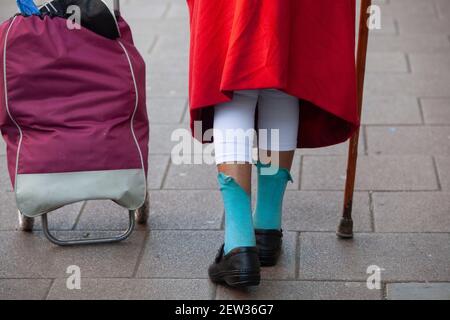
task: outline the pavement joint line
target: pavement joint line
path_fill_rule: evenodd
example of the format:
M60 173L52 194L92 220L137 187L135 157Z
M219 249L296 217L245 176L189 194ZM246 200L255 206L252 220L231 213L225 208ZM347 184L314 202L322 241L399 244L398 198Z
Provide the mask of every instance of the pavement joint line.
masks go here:
M82 277L82 281L85 280L199 280L203 281L206 280L210 280L206 275L205 278L193 277L195 278L165 277L142 277L134 278L119 276L121 277ZM274 278L266 279L262 278L261 281L266 282L322 282L345 283L358 283L363 284L367 282L361 279L355 280L331 279L286 279L282 278L278 279ZM383 280L382 283L388 284L419 283L423 284L446 283L450 283L450 282L445 280L429 281L405 280L407 281L402 280L398 281L399 280ZM53 287L54 283L59 280L67 280L64 277L60 278L14 278L8 277L10 278L0 278L0 280L51 280L51 284L49 290ZM217 285L210 281L209 282L217 288Z
M369 199L369 209L370 221L370 225L371 231L375 233L376 232L375 227L375 214L373 196L373 192L369 191L368 193Z
M400 30L399 23L397 19L393 19L394 30L394 34L399 35L397 36L401 36Z
M296 232L295 247L295 254L294 269L295 275L294 273L294 278L296 281L299 277L300 267L300 262L301 244L300 238L301 236L301 232Z
M159 190L167 189L165 188L164 187L167 179L168 173L172 164L171 157L171 155L168 155L168 159L166 159L166 163L163 171L163 176L160 183ZM174 189L177 190L181 190L179 189Z
M159 40L159 35L155 35L152 42L151 42L150 46L147 51L147 54L150 55L151 55ZM147 65L147 62L146 63Z
M210 279L206 276L204 278L196 277L135 277L125 277L121 276L115 277L107 276L109 277L100 277L96 276L94 277L82 277L82 281L85 280L201 280L201 281ZM356 279L325 279L321 278L317 279L310 278L306 279L288 279L282 278L278 279L274 278L266 279L263 278L262 281L265 282L323 282L346 283L366 283L366 280ZM403 280L383 280L382 283L386 285L389 284L419 283L420 284L435 284L450 283L450 280L437 280L427 281L414 279L408 280L401 279ZM66 280L65 277L58 278L50 277L52 278L40 277L8 277L4 278L0 278L0 280L50 280L51 282L49 288L49 292L55 281L60 280ZM215 286L215 283L210 282Z
M136 258L136 263L133 270L132 277L132 278L136 278L137 273L142 262L145 251L146 245L150 235L151 231L147 232L145 232L142 242L142 246L140 249L137 259Z
M437 19L440 20L444 18L444 17L441 13L438 6L437 2L433 1L431 5L433 6L434 15L435 14Z
M412 127L450 127L450 124L429 124L427 123L417 124L410 123L412 124L405 124L393 123L391 124L365 124L365 126L370 127L405 127L403 128Z
M303 179L304 165L304 161L305 155L300 155L300 161L299 176L299 180L298 191L302 191L303 189Z
M381 299L383 300L387 300L387 295L388 297L387 290L387 286L386 282L382 281L381 282Z
M218 294L218 284L212 283L213 287L212 293L211 296L211 300L217 300Z
M416 283L425 284L444 283L450 283L450 280L434 280L430 281L418 280L410 280L406 281L402 280L385 280L384 283L388 284L392 284L409 283Z
M294 179L294 184L295 188L294 191L296 191L300 190L300 186L302 171L302 157L300 154L299 159L299 163L297 167L293 169L298 169L298 178L296 183ZM294 164L295 162L295 154L294 156ZM292 173L292 170L291 171Z
M367 156L369 155L369 151L368 136L367 130L368 126L364 124L365 125L361 125L361 130L359 139L363 138L362 139L363 144L363 148L362 153ZM346 147L347 152L348 152L350 145L349 141L347 144L347 149ZM358 144L357 147L358 148L359 148ZM362 137L361 135L362 132Z
M406 61L407 71L408 74L412 74L413 72L413 70L410 58L410 54L406 52L403 52L403 55Z
M422 232L418 231L396 232L388 231L390 232L385 232L361 231L357 231L353 233L356 235L413 235L421 234L432 235L450 235L450 231L432 231ZM157 231L158 232L223 232L223 229L151 229L146 231L140 230L135 230L135 232L142 232L148 233ZM326 234L335 235L335 231L329 230L303 230L283 228L284 231L289 232L298 232L302 234ZM122 231L118 229L92 230L61 230L55 229L51 231L55 231L59 233L89 232L108 233L114 232L118 232ZM22 231L14 230L1 230L0 233L7 233L5 232L14 233L23 233ZM37 230L32 233L38 236L43 234L43 230ZM339 218L339 214L337 213L336 217Z
M357 193L363 194L367 192L380 193L438 193L449 193L450 191L441 190L437 189L424 189L404 190L398 189L400 190L387 189L389 190L379 189L375 190L367 189L359 189L354 191ZM285 191L288 193L301 192L308 193L321 192L325 193L329 193L344 192L344 189L305 189L299 190L295 189L290 189ZM175 189L165 188L163 189L149 189L149 192L152 193L164 191L171 191L169 192L177 191L190 192L190 191L194 192L203 191L211 191L211 189ZM8 193L14 193L11 191L5 191Z
M221 218L220 229L218 230L224 230L225 228L225 209L223 209L222 212Z
M88 201L83 201L82 205L71 229L71 230L75 231L78 224L85 209L87 205Z
M436 177L436 181L438 186L439 191L442 191L442 185L440 180L439 172L436 159L434 155L432 158L432 162L434 171Z
M365 278L366 273L364 272L367 270L362 270L361 274L362 276L361 278L345 279L338 279L338 280L331 278L299 278L298 281L320 282L329 282L354 283L352 282L359 283L366 283L366 276ZM418 281L416 277L416 279L408 278L404 278L406 279L396 280L390 280L391 283L428 283L423 281ZM450 281L448 280L435 280L428 282L429 283L450 283ZM288 281L290 280L285 280L280 279L275 281ZM383 280L384 283L388 280Z
M426 120L425 122L425 117L424 112L422 99L421 97L417 97L418 107L419 105L419 111L421 119L422 125L427 125Z
M51 279L50 283L47 289L43 298L43 300L47 300L49 296L51 289L53 286L55 282L55 281L54 277L53 279Z
M166 7L161 17L163 20L167 20L168 16L169 13L172 7L172 3L170 2L169 1L166 5Z
M416 189L412 190L396 189L374 189L376 190L370 189L359 189L355 188L354 192L367 192L371 191L376 192L438 192L443 190L437 189ZM304 189L301 191L322 192L345 192L344 188L340 189ZM204 190L209 190L207 189L201 189Z
M184 120L188 112L189 106L189 101L190 100L186 99L185 100L184 108L182 113L181 120L180 120L176 123L183 124L184 122Z

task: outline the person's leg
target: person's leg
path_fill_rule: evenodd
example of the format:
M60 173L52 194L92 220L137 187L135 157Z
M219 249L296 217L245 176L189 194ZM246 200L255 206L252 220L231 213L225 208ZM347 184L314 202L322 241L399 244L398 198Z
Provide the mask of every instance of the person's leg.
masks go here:
M251 173L252 151L254 136L254 116L258 95L258 91L235 92L233 101L215 106L214 125L214 137L216 160L219 172L218 179L224 203L225 213L225 240L213 264L210 265L208 272L211 280L218 283L224 282L231 286L242 287L258 285L260 281L260 263L256 246L256 239L253 226L250 195L251 185Z
M262 134L259 138L259 147L260 163L258 163L258 184L257 201L254 218L254 225L256 229L269 230L281 230L282 204L284 195L288 181L292 180L290 173L294 154L297 147L297 142L299 123L299 102L297 98L276 90L264 90L260 93L258 112L259 117L258 122L258 130L262 129L267 131L267 135ZM279 169L272 172L268 171L265 175L264 168L269 165L274 166ZM278 130L278 138L272 134L271 130Z
M254 122L255 110L258 97L258 91L241 91L235 93L232 101L215 106L214 123L214 135L215 153L219 174L218 179L225 207L225 254L238 247L250 247L255 246L255 239L253 227L250 195L251 185L251 174L252 152L254 137Z

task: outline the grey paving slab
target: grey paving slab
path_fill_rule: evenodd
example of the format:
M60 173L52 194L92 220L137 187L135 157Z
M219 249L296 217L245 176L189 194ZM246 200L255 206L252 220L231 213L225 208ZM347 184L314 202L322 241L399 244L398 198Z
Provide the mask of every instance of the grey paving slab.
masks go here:
M18 216L14 193L10 192L0 191L0 204L1 202L0 211L0 230L16 230L18 223Z
M217 290L216 298L222 300L301 300L377 300L381 299L381 294L380 290L368 290L365 282L337 282L315 281L262 281L259 287L245 290L235 290L220 286Z
M215 165L177 165L171 164L168 172L166 180L164 185L164 189L196 189L217 190L218 186L217 181L217 170Z
M0 139L0 155L6 155L6 145L5 141L1 138Z
M144 1L137 3L130 3L124 2L121 7L121 12L124 17L129 20L142 19L161 19L165 13L168 9L168 3L160 3L153 1L149 1L145 2Z
M390 300L450 300L450 283L397 283L387 284L387 299Z
M151 229L210 229L212 230L221 228L222 221L224 212L221 195L219 191L194 191L172 190L164 190L162 191L152 191L150 194L150 215L149 224Z
M407 62L405 54L400 52L369 52L367 59L367 65L366 70L369 72L394 73L405 73L409 71Z
M190 130L183 124L154 124L150 126L150 154L170 154L175 146L183 146L183 153L189 153L190 149L186 149L191 146L194 142L191 138ZM182 142L186 142L188 147L184 147L186 145Z
M172 34L168 35L166 34L163 36L158 37L158 40L154 47L152 53L156 55L164 55L167 57L184 57L189 54L189 43L188 38L176 34Z
M11 192L13 189L9 175L7 164L6 156L0 156L0 191L4 192L9 191L7 192Z
M418 73L437 74L447 74L450 70L450 58L448 52L442 53L419 53L409 54L409 61L411 66L412 72Z
M150 71L158 73L188 74L188 66L189 58L187 52L183 55L174 56L166 55L162 52L155 51L155 54L154 54L145 60L148 61L148 67Z
M180 231L151 231L146 243L143 256L136 275L136 278L207 278L207 271L208 267L212 262L220 246L223 242L223 232L219 231Z
M128 228L129 218L128 210L123 208L112 201L108 200L102 201L88 201L83 210L82 214L78 220L76 226L76 230L84 231L88 230L125 230ZM135 229L141 230L145 230L148 226L137 225Z
M283 230L308 231L335 231L341 215L343 203L343 192L298 191L288 191L285 196L283 214ZM357 192L354 196L353 211L355 231L372 231L371 224L371 217L368 192Z
M375 127L367 127L367 142L369 154L396 154L400 155L419 154L425 155L429 154L434 155L450 155L450 126L394 126L382 127L379 126Z
M208 280L202 279L81 279L81 290L68 290L64 279L58 279L52 286L48 296L48 300L204 300L211 299L214 291L213 285L210 284Z
M425 123L430 124L450 124L450 98L434 98L436 99L429 98L421 99L421 104L425 121Z
M379 3L382 11L392 16L404 18L426 17L430 19L436 19L437 17L436 9L434 5L433 1L411 0L395 0L385 4Z
M436 0L437 10L440 17L444 19L447 18L447 20L450 16L450 3L446 0Z
M379 193L377 192L373 194L374 217L375 231L380 232L450 232L450 193L442 192L401 192Z
M397 35L398 33L398 29L396 20L391 16L384 15L382 22L382 26L381 29L375 29L371 31L371 35Z
M180 123L187 107L187 99L183 98L165 99L157 98L150 99L147 103L147 107L149 115L149 119L150 123Z
M160 189L162 186L163 180L169 164L170 156L166 155L150 155L149 158L148 186L149 189Z
M163 19L152 25L151 31L157 34L169 37L184 37L185 39L189 39L189 24L188 20L184 19ZM142 26L148 28L148 20L140 20L136 25L137 27Z
M334 233L303 233L300 237L300 256L299 279L318 280L330 280L334 279L347 280L357 280L366 281L369 276L366 272L368 267L374 265L382 268L381 275L382 281L449 281L450 275L450 234L442 234L410 233L396 234L362 233L356 234L354 240L339 240Z
M359 156L358 163L356 181L356 190L437 190L438 188L434 166L431 157L414 155L406 156L394 156ZM343 190L345 185L347 157L331 156L326 157L314 156L304 156L303 161L301 184L301 190Z
M321 155L325 156L342 155L347 155L348 153L349 144L347 140L346 142L331 146L327 147L315 148L306 148L298 149L296 152L301 155ZM364 130L360 130L360 136L358 142L358 154L365 154L365 140L364 136L365 136Z
M145 56L145 55L150 53L153 47L157 40L157 37L154 35L146 35L134 34L133 32L133 40L136 47L137 48L141 55ZM149 69L149 65L148 61L146 61L147 73L148 74L151 69Z
M450 74L414 73L409 74L395 73L372 73L368 72L366 75L365 88L365 96L404 96L429 97L447 97L449 93L450 84L449 80Z
M0 235L0 257L0 278L65 278L67 267L71 265L79 266L83 277L130 277L133 273L144 240L144 232L134 232L129 240L118 244L77 247L58 247L52 244L39 233L29 234L30 233L2 231ZM56 234L61 237L70 235L82 236L84 233L66 232Z
M1 7L2 9L0 13L0 23L2 23L11 17L18 11L17 7L15 3L2 3Z
M167 16L169 19L172 18L183 18L188 19L189 13L188 7L187 7L186 3L182 3L173 3L172 4L168 13Z
M166 98L171 97L179 97L183 98L188 96L188 78L187 74L168 73L156 74L158 73L153 73L148 76L147 83L147 92L149 97L162 97Z
M448 191L450 191L450 157L445 157L439 156L435 158L436 163L439 177L439 181L443 190Z
M398 24L399 34L420 34L424 35L435 34L448 34L450 30L450 24L449 19L430 19L429 17L417 15L413 20L409 17L396 17Z
M41 300L45 298L53 280L47 279L0 279L0 300Z
M419 107L419 103L417 98L410 96L365 96L364 101L362 123L371 125L388 124L422 124L421 112Z
M430 34L425 37L419 34L402 34L401 36L397 35L381 35L372 33L370 36L369 45L369 52L396 52L419 53L425 53L448 52L450 48L450 42L445 34Z

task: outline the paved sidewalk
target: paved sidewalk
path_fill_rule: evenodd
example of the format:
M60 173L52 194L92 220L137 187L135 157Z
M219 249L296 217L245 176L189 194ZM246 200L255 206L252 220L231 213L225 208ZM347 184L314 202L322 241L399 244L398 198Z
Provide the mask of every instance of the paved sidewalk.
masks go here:
M344 241L336 239L335 230L341 210L345 177L346 144L318 150L303 150L297 154L293 172L295 183L288 188L284 210L284 228L286 234L281 262L277 267L264 270L261 287L245 291L236 291L213 285L207 280L207 268L222 241L223 225L223 209L216 186L215 167L206 165L172 165L170 159L170 133L177 128L187 128L187 100L188 22L185 0L123 0L123 16L132 24L136 42L148 64L148 107L151 124L150 175L151 216L148 227L139 227L129 240L120 244L90 247L60 248L49 243L38 230L32 234L17 232L16 209L7 174L4 144L0 144L0 299L130 299L355 299L450 298L450 0L395 0L375 1L382 6L382 29L371 34L364 112L354 210L357 233L354 240ZM107 202L89 202L70 206L50 215L51 227L63 234L109 233L125 228L127 217L123 210ZM369 290L366 285L367 269L371 264L383 268L381 290ZM66 268L71 265L80 266L82 275L81 290L68 290ZM14 0L0 3L0 18L4 21L15 9Z

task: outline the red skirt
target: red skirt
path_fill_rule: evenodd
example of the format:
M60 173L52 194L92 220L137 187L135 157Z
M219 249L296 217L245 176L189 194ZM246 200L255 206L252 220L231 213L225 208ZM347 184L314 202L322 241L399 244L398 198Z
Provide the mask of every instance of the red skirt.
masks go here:
M196 132L196 139L206 142L200 135L213 126L214 105L232 100L234 91L241 90L273 88L283 91L300 99L300 123L298 137L298 147L307 148L323 147L339 143L348 139L360 125L357 107L355 61L355 0L213 0L187 0L189 5L191 38L190 49L189 95L191 122L191 128L194 134L194 121L202 121L201 132Z

